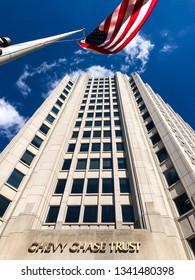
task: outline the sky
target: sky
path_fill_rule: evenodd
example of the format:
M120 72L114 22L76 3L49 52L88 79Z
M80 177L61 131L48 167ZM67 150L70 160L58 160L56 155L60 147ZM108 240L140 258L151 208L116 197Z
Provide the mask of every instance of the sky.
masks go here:
M0 66L0 153L25 123L29 119L64 76L68 74L72 79L85 72L94 77L112 76L117 70L130 76L133 72L137 72L145 82L149 84L153 89L157 93L195 130L195 81L194 77L195 57L195 0L160 0L150 17L135 38L119 53L112 55L102 55L90 53L80 48L76 41L83 37L82 32L68 38L64 41L49 46L6 64ZM29 41L85 28L86 35L92 32L119 4L122 0L77 0L73 1L55 0L24 0L1 0L1 22L0 37L10 37L13 44Z

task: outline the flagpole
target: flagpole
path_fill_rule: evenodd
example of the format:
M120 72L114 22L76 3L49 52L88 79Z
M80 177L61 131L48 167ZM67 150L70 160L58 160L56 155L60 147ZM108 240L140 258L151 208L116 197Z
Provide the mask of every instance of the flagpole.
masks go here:
M81 30L77 30L66 33L61 34L49 37L31 41L26 42L9 46L7 47L0 47L0 65L2 65L18 58L25 55L44 47L51 44L61 40L69 36L76 34L76 33L84 31L84 29L79 29Z

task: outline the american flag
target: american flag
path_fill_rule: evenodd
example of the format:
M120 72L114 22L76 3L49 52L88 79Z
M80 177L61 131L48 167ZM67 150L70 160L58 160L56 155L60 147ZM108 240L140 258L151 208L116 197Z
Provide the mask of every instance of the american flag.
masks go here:
M117 8L110 14L108 18L103 21L97 28L82 41L78 42L81 47L87 50L95 53L106 54L111 54L116 53L120 51L131 41L141 28L151 13L158 1L159 0L123 0Z

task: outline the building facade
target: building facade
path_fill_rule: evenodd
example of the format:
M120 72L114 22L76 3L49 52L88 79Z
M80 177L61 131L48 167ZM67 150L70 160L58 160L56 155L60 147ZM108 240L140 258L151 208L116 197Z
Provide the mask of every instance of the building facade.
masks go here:
M189 260L195 258L195 134L191 127L168 105L135 73L130 77L118 72L113 77L93 78L84 73L73 82L67 75L0 155L0 259L102 259L163 260L168 259Z

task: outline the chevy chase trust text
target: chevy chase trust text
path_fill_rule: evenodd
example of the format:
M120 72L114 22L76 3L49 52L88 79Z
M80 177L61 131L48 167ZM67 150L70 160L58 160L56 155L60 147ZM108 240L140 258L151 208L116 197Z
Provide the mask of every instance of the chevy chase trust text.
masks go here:
M28 253L62 253L68 250L68 252L73 253L107 253L105 252L114 253L139 253L141 244L140 242L109 242L111 243L103 242L74 242L69 245L68 243L57 243L57 244L50 242L48 243L44 242L33 242L28 249Z

